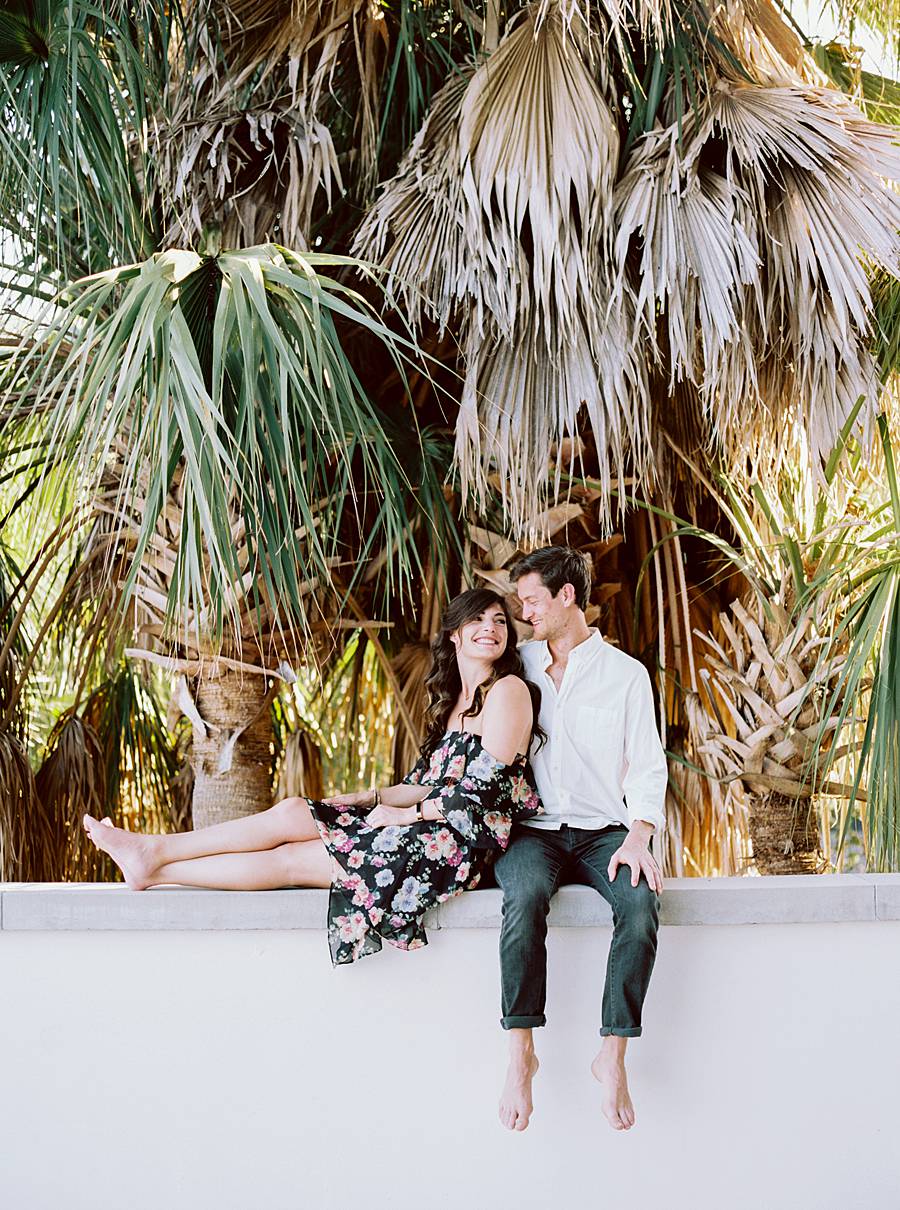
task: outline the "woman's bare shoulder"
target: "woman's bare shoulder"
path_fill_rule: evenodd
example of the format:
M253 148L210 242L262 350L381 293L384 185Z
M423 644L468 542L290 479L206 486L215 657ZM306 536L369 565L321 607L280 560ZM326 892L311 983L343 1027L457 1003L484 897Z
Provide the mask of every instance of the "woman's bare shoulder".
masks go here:
M530 711L531 705L531 697L525 681L514 673L503 677L490 686L485 696L484 709L490 711L517 709L527 707Z

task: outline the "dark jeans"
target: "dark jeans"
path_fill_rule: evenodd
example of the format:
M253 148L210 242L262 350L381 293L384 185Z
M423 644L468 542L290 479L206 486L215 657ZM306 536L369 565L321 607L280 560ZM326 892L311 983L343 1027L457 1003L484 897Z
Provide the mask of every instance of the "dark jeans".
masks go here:
M500 948L502 995L502 1025L504 1029L537 1027L545 1024L547 915L551 898L563 881L582 883L595 888L612 906L614 926L603 995L601 1035L632 1037L641 1035L641 1012L657 951L658 897L642 875L637 887L632 887L630 867L620 866L612 883L606 873L610 858L628 833L626 826L613 826L596 832L564 825L559 831L517 827L506 852L496 861L496 879L504 894Z

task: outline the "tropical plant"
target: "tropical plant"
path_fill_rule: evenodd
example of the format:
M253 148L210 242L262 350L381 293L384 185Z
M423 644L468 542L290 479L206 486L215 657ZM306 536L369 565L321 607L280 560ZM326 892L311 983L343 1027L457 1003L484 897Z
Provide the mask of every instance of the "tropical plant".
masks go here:
M0 13L0 228L9 231L0 443L3 497L28 547L0 605L0 774L18 794L53 803L47 827L66 830L90 797L112 793L95 695L137 662L173 679L172 710L190 735L190 769L164 761L173 820L191 783L196 822L266 806L271 787L325 784L336 748L317 731L316 679L340 700L349 731L394 713L394 761L407 762L419 739L422 665L443 597L476 575L500 576L511 554L557 531L593 555L597 580L592 616L659 674L661 719L675 751L670 869L730 872L744 862L746 818L737 796L692 769L712 707L702 700L693 630L708 630L737 594L709 582L707 531L740 552L743 537L690 464L771 488L799 441L817 474L852 415L869 432L896 352L900 204L885 180L900 178L890 82L866 80L834 46L825 57L769 0L619 4L554 0L523 5L294 3L17 0ZM24 725L52 648L69 654L68 697L36 788L28 782ZM351 772L369 778L386 749L379 739ZM889 24L889 13L869 5L859 18ZM681 515L696 521L696 533L676 532ZM655 578L639 575L648 554Z

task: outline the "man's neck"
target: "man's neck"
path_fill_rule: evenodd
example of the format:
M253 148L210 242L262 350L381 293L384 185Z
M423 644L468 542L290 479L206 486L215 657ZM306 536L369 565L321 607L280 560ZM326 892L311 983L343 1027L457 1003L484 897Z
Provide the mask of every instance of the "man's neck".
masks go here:
M557 665L565 665L572 650L590 638L593 632L587 625L582 616L564 631L548 640L548 649L550 653L552 662Z

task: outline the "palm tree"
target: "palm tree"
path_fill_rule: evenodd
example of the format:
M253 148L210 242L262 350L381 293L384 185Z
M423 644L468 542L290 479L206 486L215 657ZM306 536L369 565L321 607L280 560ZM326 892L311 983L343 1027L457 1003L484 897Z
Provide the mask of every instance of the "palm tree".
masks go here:
M311 662L328 675L360 632L400 713L394 755L407 758L418 737L417 675L440 597L473 575L500 572L511 554L555 532L592 553L598 582L592 615L654 669L674 755L671 869L730 870L744 862L745 811L696 767L704 718L693 637L749 586L709 586L700 540L680 532L659 545L680 515L737 544L741 539L690 468L712 462L743 482L768 475L789 428L803 434L815 465L826 459L852 413L870 430L883 390L874 314L887 315L900 259L900 204L884 179L900 179L900 156L885 125L894 93L804 40L767 0L707 8L702 0L624 6L551 0L519 6L444 4L177 4L18 2L0 16L4 119L0 126L0 224L18 240L20 255L8 268L3 443L14 517L31 517L35 557L11 580L2 611L0 773L32 811L46 808L21 763L30 678L52 639L78 653L68 709L52 747L96 770L102 755L82 706L129 659L173 677L175 706L190 722L196 823L266 806L274 772L273 697ZM79 808L69 792L47 825L64 831ZM31 625L36 642L14 667L14 648ZM51 573L59 577L47 595L33 587ZM867 118L830 79L867 107Z

